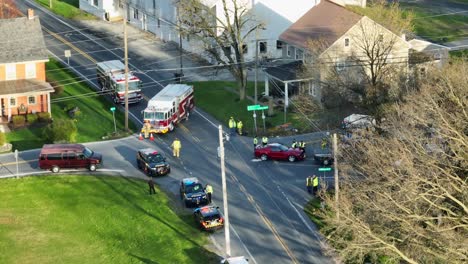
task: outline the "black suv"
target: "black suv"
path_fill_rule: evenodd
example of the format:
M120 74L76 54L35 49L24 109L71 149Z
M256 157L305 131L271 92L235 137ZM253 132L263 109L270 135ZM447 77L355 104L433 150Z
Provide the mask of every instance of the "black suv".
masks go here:
M208 200L207 195L201 183L199 183L198 179L194 177L190 177L192 178L186 178L181 181L180 188L180 195L186 206L186 207L197 206L201 205L202 204L208 204Z
M203 230L208 231L216 229L221 228L224 226L224 219L221 214L219 210L219 207L209 206L203 206L205 207L201 207L194 210L194 214L195 220L199 225L199 227Z
M152 176L157 176L169 174L171 170L169 165L166 160L157 150L151 148L142 149L138 150L136 159L138 168L144 171L147 175Z

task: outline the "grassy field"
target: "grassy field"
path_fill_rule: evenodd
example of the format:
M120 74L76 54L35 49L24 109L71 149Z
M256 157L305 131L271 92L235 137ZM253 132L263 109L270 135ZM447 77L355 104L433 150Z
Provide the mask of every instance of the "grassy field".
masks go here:
M100 96L93 95L94 91L72 73L62 67L58 62L52 60L46 64L48 81L54 81L63 85L63 92L59 94L52 94L52 104L51 102L52 116L55 119L69 119L66 110L70 109L75 106L79 107L81 114L76 118L78 131L77 142L88 142L102 140L102 137L114 131L114 126L112 113L109 109L113 104ZM15 130L6 134L8 142L13 144L14 149L22 150L41 147L44 142L42 138L42 128L34 127ZM116 111L116 121L118 130L124 129L124 113ZM89 94L93 96L81 97L76 97L85 94ZM130 122L130 128L135 129L134 125Z
M195 95L196 105L222 122L227 125L230 116L233 116L236 120L239 119L243 122L245 132L246 130L250 136L254 131L254 127L253 112L247 111L247 106L255 103L248 99L241 101L239 99L239 95L233 91L237 90L236 82L212 81L208 81L206 82L201 82L193 83L195 90ZM279 125L284 124L284 115L281 109L281 112L276 110L274 115L270 117L266 117L265 121L268 132L265 134L270 134L274 133L271 129ZM287 122L291 122L294 127L301 127L301 122L298 118L298 114L294 113L288 113L287 118ZM261 112L257 112L257 126L259 135L263 133L263 121L261 117ZM248 83L247 95L253 95L254 85L253 83ZM262 85L258 85L258 95L264 89Z
M79 0L51 0L52 3L52 7L51 10L55 13L67 18L80 20L78 19L97 19L94 16L87 13L79 9ZM50 0L35 0L42 5L50 9L49 5L50 1Z
M1 181L0 188L0 263L19 263L23 264L34 263L148 263L168 264L179 263L218 263L219 259L216 255L204 249L207 239L205 235L197 229L190 213L178 215L171 208L171 202L166 195L158 191L157 195L148 196L146 183L140 180L101 176L46 176L17 179L5 179Z

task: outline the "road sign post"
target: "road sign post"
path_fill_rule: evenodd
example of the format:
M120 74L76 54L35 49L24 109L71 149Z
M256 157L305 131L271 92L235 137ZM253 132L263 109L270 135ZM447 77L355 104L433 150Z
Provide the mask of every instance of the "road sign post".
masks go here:
M254 124L255 134L257 134L257 125L256 118L257 116L255 111L253 111Z
M262 110L262 114L263 124L263 129L264 127L263 131L265 132L266 130L266 126L265 119L266 117L264 113L264 110Z
M265 115L263 110L265 110L269 108L268 106L254 105L249 105L251 106L247 106L247 110L250 111L254 111L253 115L254 119L255 133L257 133L257 131L256 116L257 116L255 111L258 110L262 110L262 116L264 128L264 132L266 130L265 119Z
M19 172L18 157L18 150L16 149L14 153L14 154L16 161L16 177L18 180L19 176Z
M70 50L66 50L65 49L64 54L67 59L67 63L69 66L69 59L71 56L71 51Z
M116 108L115 107L111 107L110 110L113 114L114 128L114 132L117 133L116 128L115 112Z
M332 170L332 168L328 167L324 167L322 168L318 168L319 173L320 172L323 172L323 178L322 180L326 179L325 178L326 171L327 172L328 172Z

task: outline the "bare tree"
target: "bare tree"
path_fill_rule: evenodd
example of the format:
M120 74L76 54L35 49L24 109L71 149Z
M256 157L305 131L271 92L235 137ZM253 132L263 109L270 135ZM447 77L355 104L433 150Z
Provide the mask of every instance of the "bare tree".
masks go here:
M333 203L334 199L331 194L322 193L330 211L321 214L328 226L323 231L331 243L346 261L352 262L376 261L383 256L397 264L400 260L409 263L465 263L468 259L468 119L468 74L468 63L464 61L456 61L442 70L436 71L425 79L418 91L411 91L405 97L403 102L395 103L386 115L384 135L369 131L351 146L341 148L340 157L348 164L340 166L342 171L346 174L342 183L338 207ZM339 212L340 219L336 219L330 212Z
M263 24L255 19L251 14L249 5L250 1L242 0L219 0L220 7L215 6L211 7L203 4L203 0L181 0L178 2L179 14L181 25L179 30L182 34L189 35L202 43L204 49L218 64L226 66L238 82L240 97L241 100L245 99L245 92L247 81L247 66L244 58L244 54L247 50L247 38L261 28ZM217 9L222 11L217 15Z
M21 16L21 13L16 6L15 1L13 0L0 0L0 18L13 18Z

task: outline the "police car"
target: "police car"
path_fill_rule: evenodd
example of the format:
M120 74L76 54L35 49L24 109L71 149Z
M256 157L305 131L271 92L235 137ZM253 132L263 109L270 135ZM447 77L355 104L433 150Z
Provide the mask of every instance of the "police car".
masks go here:
M194 214L195 220L199 225L199 226L202 230L209 231L224 227L224 219L222 216L220 210L219 212L219 207L211 206L204 206L194 210Z
M167 163L165 158L157 150L150 148L146 148L138 150L136 159L137 165L139 169L144 171L146 175L153 176L165 175L169 173L171 169L169 164Z
M180 186L180 195L186 206L187 207L209 204L207 194L204 189L202 185L195 176L190 178L186 178L181 181Z

